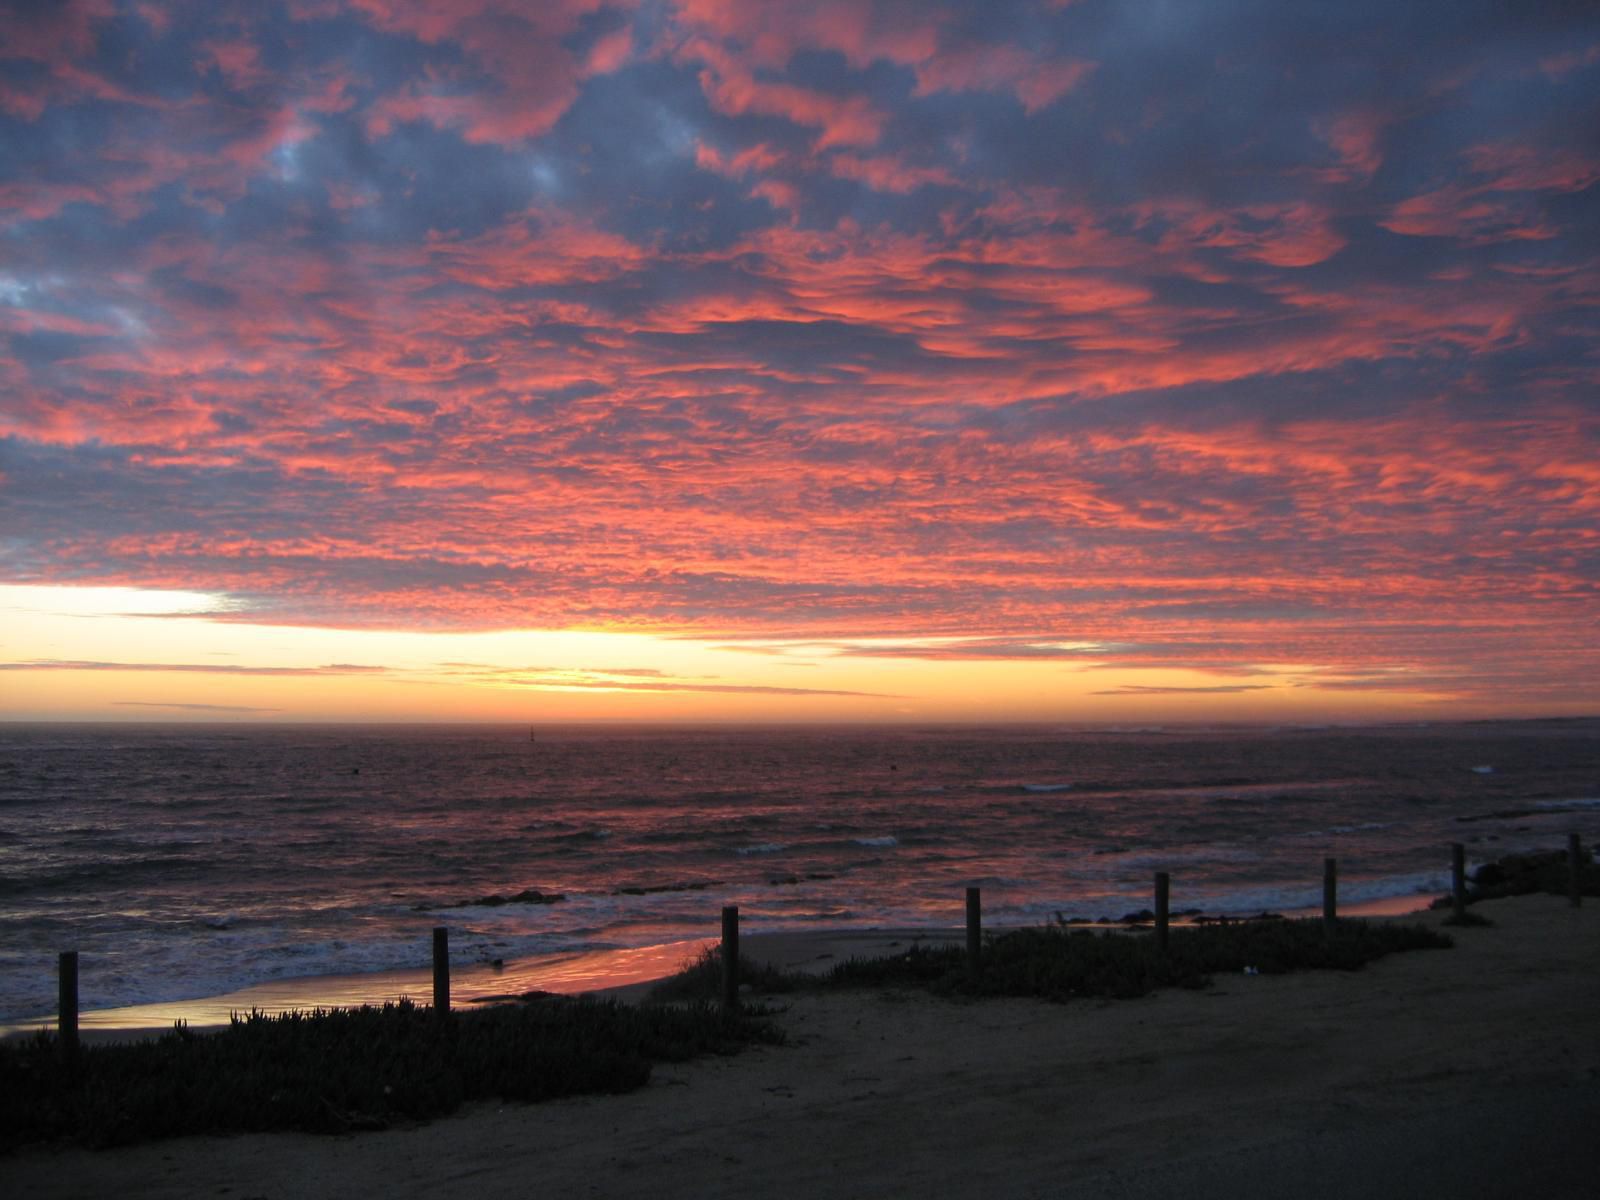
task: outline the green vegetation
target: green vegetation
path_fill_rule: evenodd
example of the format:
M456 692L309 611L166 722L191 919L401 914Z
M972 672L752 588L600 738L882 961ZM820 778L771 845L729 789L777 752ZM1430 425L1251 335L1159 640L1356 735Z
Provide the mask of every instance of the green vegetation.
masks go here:
M536 1002L454 1013L445 1021L410 1003L269 1017L254 1013L213 1034L196 1034L180 1028L151 1042L82 1047L75 1062L66 1062L55 1039L46 1036L0 1045L0 1151L43 1140L66 1139L102 1146L187 1134L289 1129L339 1133L444 1115L469 1100L487 1098L532 1101L576 1094L625 1092L647 1083L653 1063L735 1051L748 1043L780 1043L783 1034L759 1011L728 1014L711 1005L629 1007L613 1002L551 998Z
M847 960L821 976L766 971L745 978L755 993L784 992L799 988L912 987L953 996L1016 996L1061 1001L1082 997L1132 998L1163 987L1205 987L1213 974L1253 971L1275 975L1297 969L1353 969L1391 952L1451 946L1450 938L1425 927L1341 919L1330 939L1319 920L1238 922L1171 929L1168 951L1161 952L1150 935L1103 934L1057 927L1017 930L985 939L978 978L969 976L964 947L956 945L917 946L894 957ZM710 997L720 985L720 966L714 949L651 994L662 997Z

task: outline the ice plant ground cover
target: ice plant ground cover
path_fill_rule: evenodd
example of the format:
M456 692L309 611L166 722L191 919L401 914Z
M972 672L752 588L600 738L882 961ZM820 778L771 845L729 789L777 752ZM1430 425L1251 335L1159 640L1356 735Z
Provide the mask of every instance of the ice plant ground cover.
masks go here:
M432 1010L405 1003L355 1009L240 1017L219 1033L196 1034L181 1028L150 1042L83 1047L73 1059L48 1035L0 1045L0 1151L57 1138L103 1147L185 1134L280 1130L339 1133L446 1115L474 1098L535 1101L586 1093L622 1093L646 1084L654 1064L782 1040L782 1033L761 1012L724 1012L710 1005L628 1007L616 1002L546 997L437 1019Z
M1452 946L1451 938L1422 926L1340 920L1331 938L1318 920L1266 919L1172 929L1165 952L1147 935L1105 934L1057 927L1025 928L984 939L978 975L969 972L964 946L915 944L903 954L885 958L851 959L818 976L762 970L748 977L753 990L777 993L805 988L870 987L916 987L955 997L1012 996L1062 1001L1086 997L1134 998L1164 987L1205 988L1213 975L1246 971L1273 975L1299 969L1353 969L1392 952ZM713 949L683 972L659 985L652 994L661 999L705 997L714 994L720 979L720 959Z

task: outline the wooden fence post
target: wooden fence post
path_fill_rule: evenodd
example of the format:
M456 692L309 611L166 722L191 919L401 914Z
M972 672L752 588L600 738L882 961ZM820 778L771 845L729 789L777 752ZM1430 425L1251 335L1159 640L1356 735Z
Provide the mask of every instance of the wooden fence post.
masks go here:
M981 892L979 887L972 886L966 888L966 936L967 964L969 976L975 979L981 972Z
M433 929L432 939L433 967L433 1003L436 1017L442 1018L449 1014L450 1008L450 978L448 932L447 927L441 926Z
M1582 882L1582 852L1579 833L1573 832L1568 835L1569 901L1572 908L1581 906Z
M79 1045L79 1024L78 951L64 951L58 955L58 1025L60 1046L64 1054L70 1057L77 1053Z
M1156 872L1155 877L1155 936L1158 949L1163 952L1167 950L1169 933L1169 905L1170 881L1168 872Z
M737 906L725 906L722 910L722 934L721 951L722 973L722 1002L725 1009L735 1010L738 1006L740 964L739 947L739 911Z
M1464 845L1460 843L1451 843L1452 861L1452 901L1454 914L1458 919L1464 915L1467 904L1465 878L1465 856Z
M1323 920L1325 934L1331 938L1335 933L1337 921L1337 860L1331 856L1324 859L1323 892Z

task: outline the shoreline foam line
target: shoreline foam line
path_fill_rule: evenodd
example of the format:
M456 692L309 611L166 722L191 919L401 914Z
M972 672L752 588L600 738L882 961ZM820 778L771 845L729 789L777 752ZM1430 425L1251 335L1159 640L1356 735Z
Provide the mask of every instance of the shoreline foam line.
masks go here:
M260 983L218 995L81 1012L78 1025L86 1040L116 1040L105 1035L161 1033L180 1020L195 1030L227 1026L232 1014L259 1010L265 1013L382 1004L407 999L419 1004L431 1003L433 979L431 967L341 975L308 976ZM452 964L452 1005L468 1007L531 991L575 995L648 983L672 974L716 939L696 938L642 947L576 952L512 961L497 969L488 963ZM0 1025L0 1037L22 1036L56 1028L55 1013Z
M376 1005L407 999L419 1004L431 1003L432 968L421 967L407 970L302 977L261 983L219 995L87 1011L79 1015L80 1032L86 1041L107 1041L162 1034L180 1020L195 1031L225 1027L233 1014ZM630 948L575 952L508 961L500 969L486 963L452 965L452 1003L462 1008L500 1002L535 990L564 995L604 993L634 998L718 942L711 936ZM884 956L910 942L955 940L962 936L959 927L814 930L749 930L742 941L746 958L789 969L822 969L843 958ZM1432 896L1410 895L1340 904L1342 917L1399 917L1425 910ZM0 1038L24 1036L56 1029L55 1013L0 1025ZM1321 908L1289 910L1281 915L1292 918L1320 916ZM995 926L996 934L1017 926ZM1084 928L1124 928L1117 924Z

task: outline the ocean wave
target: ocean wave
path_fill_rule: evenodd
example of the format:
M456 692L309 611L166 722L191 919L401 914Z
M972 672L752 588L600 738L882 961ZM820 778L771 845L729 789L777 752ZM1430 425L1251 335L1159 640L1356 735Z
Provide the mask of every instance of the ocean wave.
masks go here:
M1262 851L1233 844L1219 844L1209 845L1189 845L1158 850L1143 850L1123 856L1107 855L1102 858L1116 858L1119 866L1126 868L1161 869L1183 865L1199 865L1215 863L1252 863L1262 861L1265 857Z
M0 895L20 896L29 893L86 893L104 895L107 888L117 888L151 877L168 884L179 874L196 872L201 868L192 857L181 855L160 855L150 857L102 863L85 863L54 870L44 865L35 875L16 870L0 878Z
M562 844L573 844L599 842L607 840L613 836L611 831L603 828L590 828L567 833L549 835L542 840Z
M1327 827L1326 829L1309 830L1295 836L1305 839L1313 839L1324 838L1331 835L1346 835L1387 829L1396 827L1397 822L1379 822L1375 821Z
M1599 805L1590 734L1553 738L1507 725L1489 750L1477 729L1370 737L1173 732L1171 740L1108 738L1097 732L938 731L910 745L904 733L587 733L544 740L532 759L502 731L254 731L224 746L207 738L190 780L169 770L173 747L190 745L190 735L46 735L0 728L0 763L14 766L0 802L0 885L11 926L0 947L0 1012L18 988L53 1005L53 950L74 945L85 952L83 986L102 989L91 1003L132 1001L146 987L203 995L265 978L427 963L427 926L449 924L453 942L507 958L559 944L585 948L622 939L714 935L721 905L774 913L760 927L802 926L781 914L785 903L810 912L848 906L838 925L959 925L962 887L978 876L1028 881L985 891L985 902L1117 916L1150 903L1150 871L1171 871L1174 907L1293 908L1296 898L1319 899L1323 839L1346 855L1341 898L1408 890L1405 883L1357 881L1356 874L1446 868L1460 811L1502 809L1469 818L1497 852L1563 845L1566 828L1590 824ZM527 879L569 896L562 904L413 912L418 900L452 903L502 888ZM57 764L98 763L82 786L28 781ZM143 800L153 794L202 809L159 814ZM1466 764L1499 761L1498 775L1468 785ZM704 890L655 892L656 885L722 879ZM646 896L611 894L643 882Z

